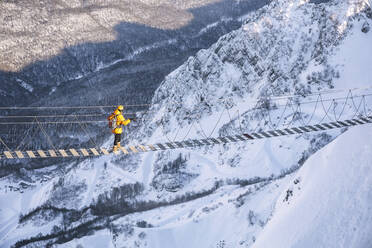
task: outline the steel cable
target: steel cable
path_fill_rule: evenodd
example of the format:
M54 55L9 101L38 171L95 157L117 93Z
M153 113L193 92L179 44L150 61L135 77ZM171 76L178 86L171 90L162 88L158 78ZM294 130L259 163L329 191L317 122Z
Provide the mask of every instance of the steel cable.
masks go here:
M79 123L79 125L83 131L88 137L90 141L93 145L93 147L99 148L98 147L98 146L95 142L91 137L87 131L87 126L85 126L85 130L83 125L86 125L86 123ZM79 121L77 117L76 116L76 120Z
M0 110L19 110L40 109L84 109L111 108L115 108L118 106L116 105L95 105L91 106L39 106L17 107L0 107ZM291 94L271 97L272 100L277 100L295 97L303 97L312 96L320 94L326 95L327 94L331 94L341 92L350 91L365 90L372 89L372 86L368 87L360 88L344 89L326 90L314 93L304 94ZM155 105L150 103L151 104L131 104L125 105L123 104L124 107L142 107ZM171 103L180 104L183 102L179 102L170 100ZM222 102L226 100L224 99L219 99L221 100L217 100L217 102Z
M332 108L332 104L330 105L327 111L324 105L324 102L320 94L320 99L323 110L325 114L321 121L318 123L324 122L322 121L326 118L324 117L329 117L327 118L331 121L333 121L333 120L328 114L330 110L331 106ZM333 102L334 99L332 99L332 103Z
M50 138L42 126L38 121L36 117L35 120L38 124L38 125L46 137L49 143L54 150L56 150L56 149L52 142Z

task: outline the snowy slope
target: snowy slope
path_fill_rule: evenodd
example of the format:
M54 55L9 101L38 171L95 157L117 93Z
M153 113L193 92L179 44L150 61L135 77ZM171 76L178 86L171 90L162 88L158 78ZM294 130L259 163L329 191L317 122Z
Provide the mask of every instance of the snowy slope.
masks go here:
M370 247L372 241L370 235L372 226L370 205L372 156L369 141L372 137L372 125L351 129L311 157L298 172L272 182L254 186L240 187L223 187L216 194L190 202L173 206L130 215L120 219L112 224L128 228L124 234L117 235L114 242L110 241L113 234L108 231L101 231L92 236L76 239L60 247L75 247L79 245L86 247L98 247L94 244L104 244L109 247L124 245L128 247L173 248L201 247L206 248L225 247L223 248L247 247L282 247ZM135 226L140 221L151 224L150 228ZM133 223L133 227L128 227L128 223Z
M203 136L203 133L217 135L222 133L226 134L226 126L237 129L237 123L232 121L226 113L213 131L213 126L219 119L219 114L227 109L236 119L238 110L244 120L240 129L249 130L257 125L266 130L270 125L260 122L267 119L264 112L259 116L250 116L250 111L256 104L255 100L265 98L265 96L310 93L330 89L343 89L371 86L372 70L369 54L371 50L370 44L372 40L371 32L365 33L361 32L363 25L372 25L364 12L367 6L365 1L332 1L324 5L309 4L305 1L274 1L271 5L249 16L247 22L242 28L223 37L209 49L200 51L195 57L190 57L186 63L167 76L154 97L152 110L156 113L148 117L138 138L143 138L145 133L149 138L144 140L150 142L167 141L168 137L181 139L188 133L191 138ZM312 111L311 107L303 111L305 115ZM189 128L195 120L197 128ZM316 113L320 119L322 113Z
M20 240L41 246L58 243L61 247L91 247L98 244L109 247L239 247L249 247L259 238L274 235L269 231L276 228L274 221L287 206L280 203L286 193L288 183L294 181L297 174L293 173L313 154L341 134L340 129L325 133L317 133L259 140L253 142L125 156L109 156L61 166L61 171L42 183L32 171L21 171L21 176L28 176L34 184L25 189L9 192L9 185L17 185L10 176L1 181L1 215L0 246L8 247ZM153 100L152 112L144 117L142 126L138 132L125 137L130 144L163 142L169 139L198 138L206 134L214 136L249 131L256 125L260 129L271 129L267 112L252 114L256 101L269 95L312 93L322 90L371 86L372 68L371 46L372 42L372 32L361 32L366 23L372 27L370 12L365 1L348 1L336 0L318 5L296 0L279 0L250 15L242 28L224 36L209 49L203 50L165 78ZM127 197L125 187L137 183L143 186L136 196ZM312 105L298 113L306 119L313 111ZM115 206L123 198L127 199L135 211L127 213L127 202ZM309 171L300 182L311 186L313 180L306 181L305 176L312 175ZM236 116L237 109L243 122L239 128ZM319 121L324 113L314 112L314 119ZM282 125L289 123L293 115L287 114ZM271 113L274 118L280 112L273 108ZM83 226L81 233L76 233L74 227ZM30 215L18 222L18 215ZM2 204L9 198L12 204ZM326 221L337 221L330 216ZM97 212L98 207L106 211ZM100 214L106 214L102 221ZM351 137L347 133L341 136ZM295 121L292 125L301 124ZM105 144L111 145L111 140Z
M119 227L127 227L130 231L126 233L122 232L117 235L114 243L119 247L123 246L132 247L149 247L153 248L196 247L209 247L214 248L219 243L224 243L230 247L237 247L243 244L246 246L253 242L252 237L260 231L269 217L273 207L273 202L275 202L284 188L289 183L290 177L270 185L265 184L260 187L255 186L239 187L226 187L222 188L215 194L190 202L177 205L171 207L161 208L141 213L133 214L112 223ZM75 247L79 244L85 247L100 241L102 233L108 237L115 235L107 232L101 232L94 236L74 240L60 247ZM152 225L150 227L140 227L135 224L141 221ZM239 201L235 200L240 196Z
M274 243L276 247L303 247L350 247L359 248L372 247L372 209L371 205L372 187L372 153L370 141L372 137L372 125L354 128L341 136L311 157L295 175L295 180L290 183L277 202L273 216L258 238L256 243L252 247L256 248L263 247L272 247Z
M150 143L167 142L171 140L202 138L208 136L228 135L255 130L277 128L269 123L267 111L258 112L252 110L256 105L258 99L267 99L267 96L316 93L321 90L371 87L372 65L370 56L372 39L372 32L361 32L363 26L372 24L366 1L331 1L325 4L317 5L302 1L274 1L273 3L249 16L244 26L240 29L224 36L210 48L199 52L195 57L190 57L186 63L168 75L155 94L153 101L152 114L146 116L142 129L134 138L137 142ZM201 149L203 159L218 165L223 179L226 174L244 178L263 177L280 174L295 167L314 152L340 133L336 131L327 135L307 135L269 140L261 140L251 143L227 145L220 149ZM320 121L324 116L324 110L318 106L317 111L312 114L315 104L315 99L298 97L299 101L314 101L314 105L306 106L299 113L306 121L312 117L313 121ZM156 153L154 159L159 164L165 164L175 159L176 152ZM277 102L269 100L271 119L280 119L283 108L275 109ZM293 112L285 113L281 127L287 125L301 125L300 118L293 122ZM354 116L354 109L347 109L341 117ZM153 165L153 171L156 175L164 167ZM199 174L213 180L215 174ZM343 91L342 95L331 95L332 99L346 95ZM183 153L190 154L190 152L179 150ZM192 187L202 186L198 183Z

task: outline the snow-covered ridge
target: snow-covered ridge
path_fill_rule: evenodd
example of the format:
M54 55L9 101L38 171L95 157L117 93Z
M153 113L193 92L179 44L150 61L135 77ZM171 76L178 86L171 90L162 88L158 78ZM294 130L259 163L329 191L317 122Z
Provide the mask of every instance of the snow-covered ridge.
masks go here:
M342 44L350 31L352 36L355 32L363 33L357 28L365 23L370 23L364 12L369 13L367 1L332 1L326 4L319 5L311 4L306 1L274 1L272 4L250 15L244 26L240 29L224 36L209 49L200 51L195 57L190 57L186 63L168 75L157 91L153 99L154 106L152 110L157 112L151 123L146 123L144 132L151 134L148 127L155 126L165 123L164 129L169 131L177 126L187 126L192 119L205 119L217 112L221 112L227 100L231 106L239 107L241 114L253 107L246 103L246 98L250 101L268 96L307 93L332 88L352 88L349 81L342 80L342 71L352 66L350 61L345 67L340 49L344 50L351 49ZM370 86L368 71L368 75L354 83L360 87ZM360 34L354 34L364 36L364 44L368 44L370 35ZM357 51L357 56L363 56L363 51ZM348 25L341 32L340 25ZM362 65L368 69L368 64ZM353 58L357 63L358 57ZM334 59L338 54L340 58ZM350 40L360 39L356 37Z

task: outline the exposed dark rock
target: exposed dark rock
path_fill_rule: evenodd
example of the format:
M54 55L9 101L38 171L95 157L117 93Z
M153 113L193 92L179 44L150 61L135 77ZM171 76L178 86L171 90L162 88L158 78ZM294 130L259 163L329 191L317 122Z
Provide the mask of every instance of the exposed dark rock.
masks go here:
M361 30L363 33L368 33L370 29L370 26L368 22L364 22Z

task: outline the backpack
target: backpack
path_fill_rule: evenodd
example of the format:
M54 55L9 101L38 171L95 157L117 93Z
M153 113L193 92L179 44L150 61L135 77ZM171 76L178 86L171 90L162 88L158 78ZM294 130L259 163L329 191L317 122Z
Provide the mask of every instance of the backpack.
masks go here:
M112 130L116 130L114 129L118 128L117 121L117 115L113 114L108 118L109 120L109 128Z

